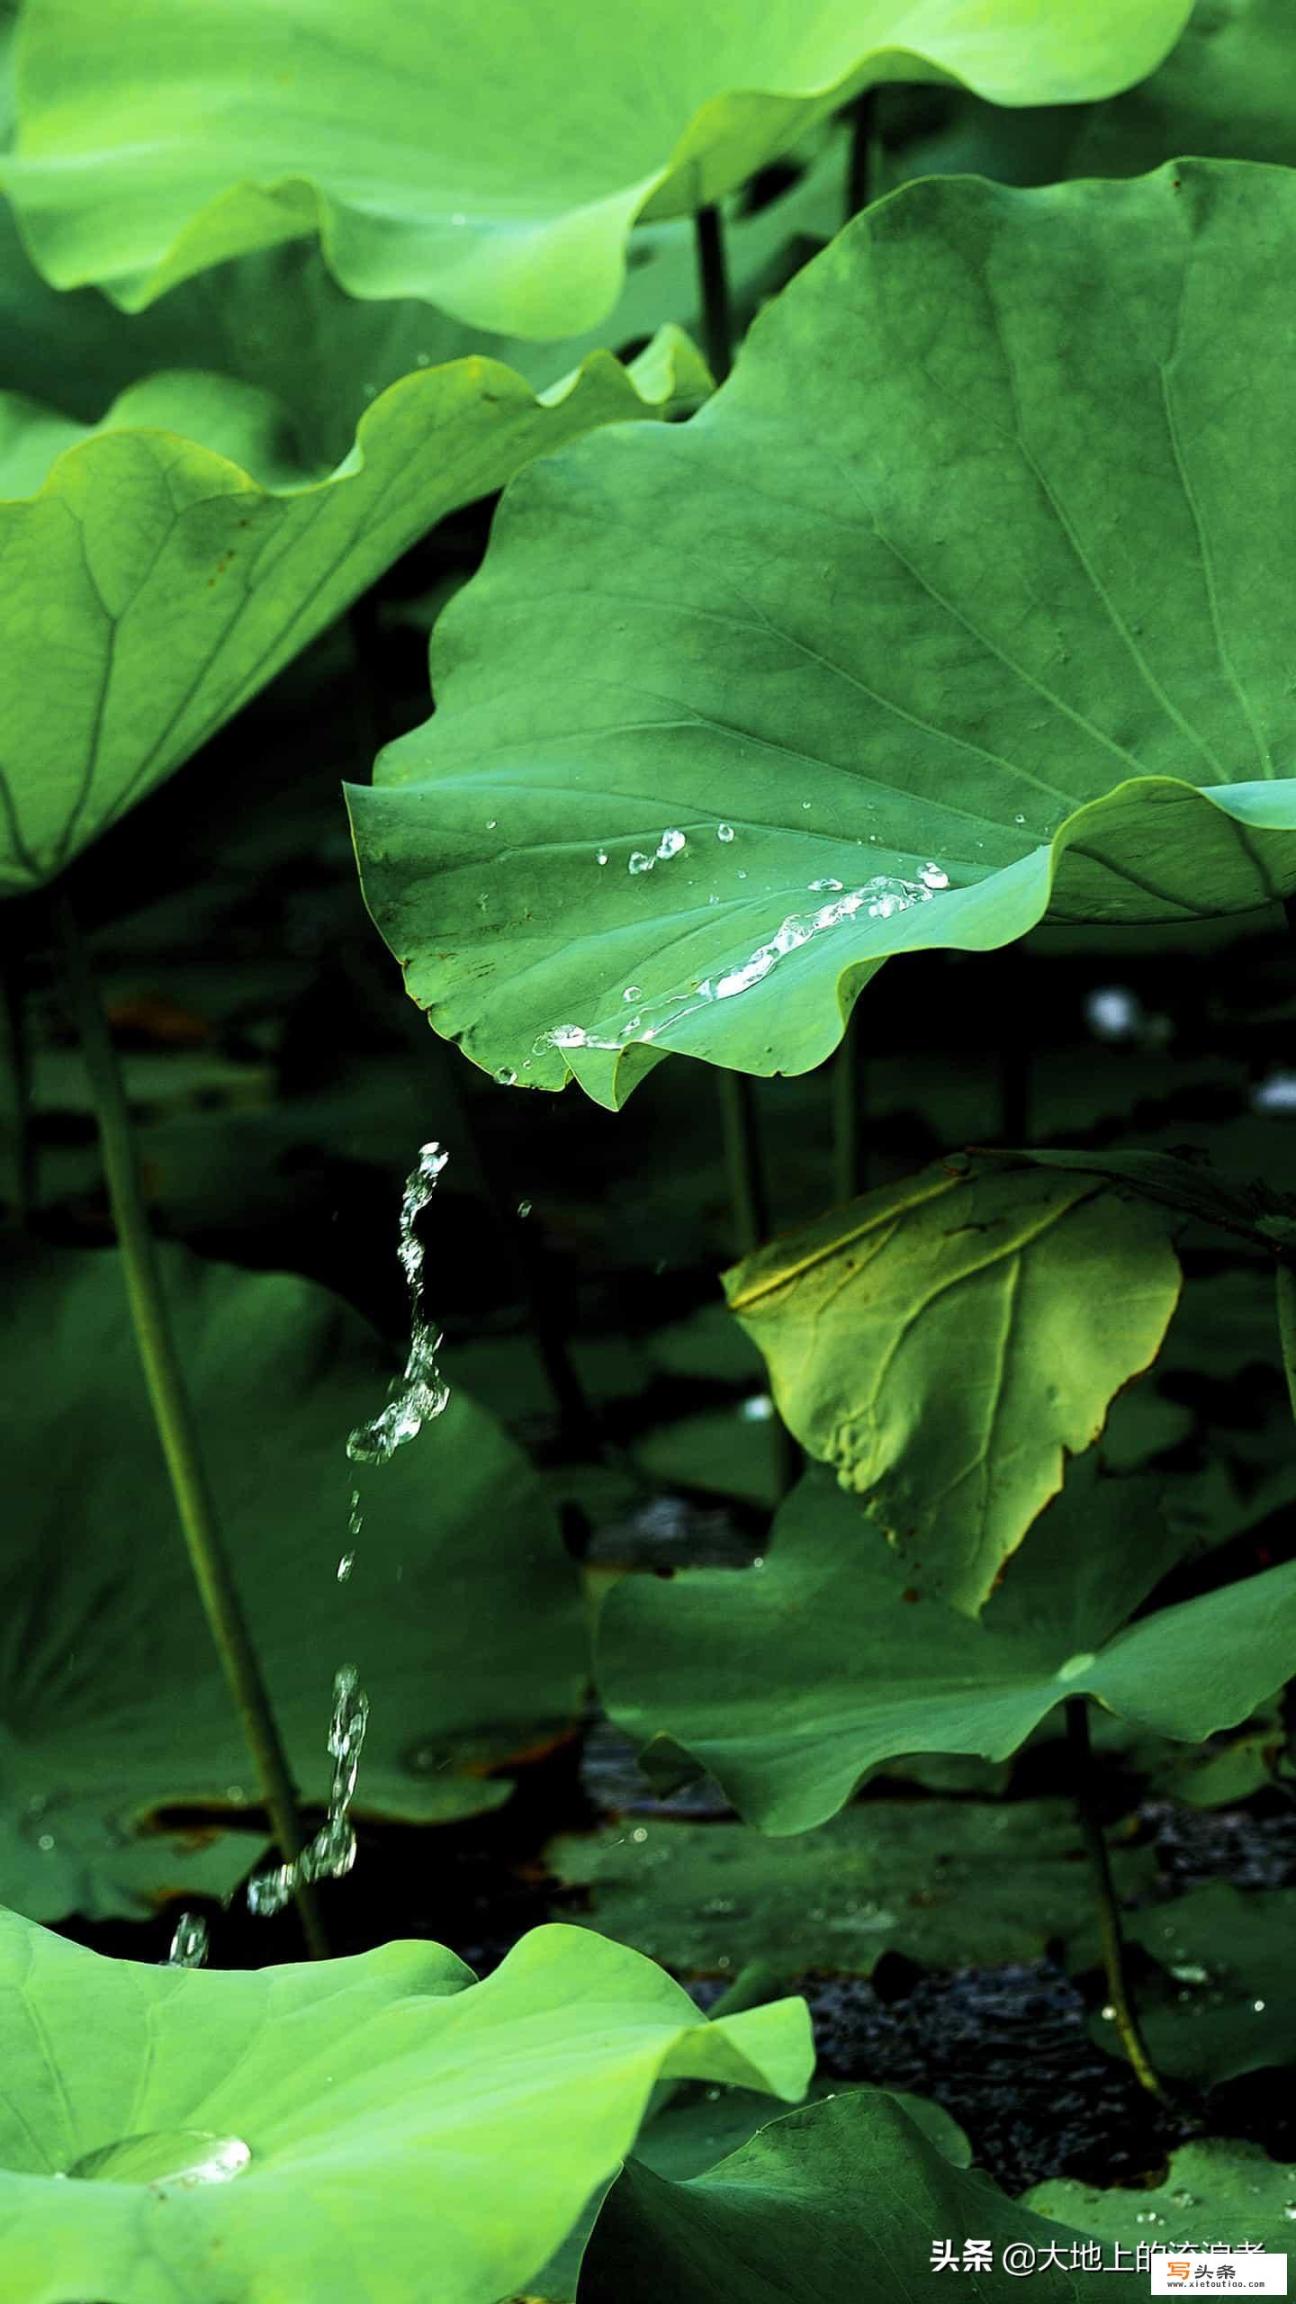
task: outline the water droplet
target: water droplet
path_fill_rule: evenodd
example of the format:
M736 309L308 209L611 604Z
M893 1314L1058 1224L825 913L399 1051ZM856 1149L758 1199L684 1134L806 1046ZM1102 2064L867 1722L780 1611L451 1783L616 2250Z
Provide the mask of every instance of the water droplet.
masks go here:
M1117 2013L1115 2006L1109 2003L1103 2006L1100 2011L1101 2019L1105 2022L1115 2022Z
M948 873L934 861L928 861L921 868L919 877L922 884L933 891L940 891L948 888L950 884Z
M46 1831L38 1836L37 1843L38 1849L44 1853L51 1853L55 1848L56 1844L54 1836Z
M773 1415L773 1403L769 1393L758 1393L747 1398L740 1404L739 1415L744 1421L763 1422L770 1420Z
M1288 1114L1296 1110L1296 1074L1289 1071L1273 1072L1253 1090L1251 1101L1254 1111L1269 1114Z
M686 835L678 828L669 828L662 833L656 851L656 860L668 860L679 854L686 847Z
M1140 1003L1132 992L1121 986L1098 987L1086 996L1084 1007L1085 1020L1093 1034L1100 1039L1117 1042L1133 1037L1138 1029L1141 1013Z
M556 1027L542 1036L536 1044L536 1053L542 1053L546 1048L563 1049L584 1047L590 1043L585 1029L579 1025L569 1024Z
M625 988L622 995L623 1000L628 1003L640 1001L643 997L642 989L636 985L632 985Z
M608 852L603 849L599 849L596 853L596 862L600 867L606 865L609 860Z
M207 1959L209 1944L207 1922L203 1916L186 1911L181 1914L174 1931L166 1962L170 1967L200 1968Z
M420 1294L425 1253L417 1235L417 1221L429 1202L449 1157L438 1143L431 1142L421 1147L418 1164L407 1180L400 1213L398 1255L406 1280L411 1306L411 1340L404 1372L393 1398L375 1419L352 1430L345 1449L353 1462L387 1462L399 1447L416 1437L425 1423L442 1414L451 1395L437 1365L436 1354L442 1339L423 1316Z
M1022 812L1018 812L1014 814L1013 820L1014 824L1020 827L1026 825L1026 815Z
M515 1086L517 1079L517 1073L512 1067L504 1066L496 1069L494 1076L497 1083L507 1087Z
M1266 2001L1262 1998L1253 2000L1252 2006L1253 2012L1258 2014L1264 2012L1266 2007Z
M72 2179L148 2186L157 2191L231 2180L250 2164L251 2148L240 2138L197 2129L179 2129L143 2132L117 2139L77 2158L65 2172Z
M808 884L808 891L814 893L834 892L842 890L844 883L836 878L820 878Z
M631 1836L633 1843L640 1844L646 1842L648 1835L647 1828L640 1826L633 1829Z
M754 1571L762 1571L766 1565L765 1556L757 1555L752 1557L751 1566Z
M354 1567L355 1555L352 1551L342 1555L339 1559L336 1571L336 1579L339 1583L349 1581Z
M731 843L735 837L734 827L730 824L722 822L717 825L716 836L719 841L726 844Z
M489 830L493 830L497 828L498 824L498 820L493 818L486 820L485 828Z
M642 851L635 850L631 854L628 861L628 870L632 877L652 871L656 859Z

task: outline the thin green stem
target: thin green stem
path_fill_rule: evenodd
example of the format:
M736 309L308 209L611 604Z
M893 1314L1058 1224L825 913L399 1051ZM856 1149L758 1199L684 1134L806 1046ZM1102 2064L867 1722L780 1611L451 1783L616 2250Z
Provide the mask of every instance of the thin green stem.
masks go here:
M850 131L845 200L845 219L847 223L865 208L876 195L879 154L877 134L877 91L869 90L857 98L850 109Z
M64 896L57 905L68 981L96 1111L109 1198L121 1256L135 1336L184 1540L206 1618L252 1756L262 1796L284 1862L292 1863L304 1845L288 1765L220 1532L203 1461L197 1422L178 1357L167 1310L158 1259L141 1188L134 1139L119 1065L90 957L70 903ZM304 1933L312 1957L327 1957L328 1946L312 1890L303 1882L295 1891Z
M719 1081L725 1159L736 1253L744 1258L753 1253L770 1234L770 1216L753 1082L747 1075L722 1070Z
M1123 1936L1105 1836L1094 1796L1088 1700L1084 1695L1068 1699L1065 1706L1067 1735L1072 1764L1073 1798L1090 1862L1109 2000L1118 2034L1140 2086L1152 2094L1163 2092L1144 2041L1128 1977Z
M8 1062L12 1086L14 1138L14 1213L19 1224L26 1227L32 1219L38 1198L33 1101L33 1083L26 976L22 952L10 948L3 960L3 1005Z
M715 205L698 209L695 216L697 267L701 297L703 340L708 363L716 383L722 383L731 371L733 358L733 320L721 212Z
M867 1149L863 1124L864 1068L854 1017L848 1020L845 1034L832 1062L833 1199L839 1205L854 1198L867 1187Z

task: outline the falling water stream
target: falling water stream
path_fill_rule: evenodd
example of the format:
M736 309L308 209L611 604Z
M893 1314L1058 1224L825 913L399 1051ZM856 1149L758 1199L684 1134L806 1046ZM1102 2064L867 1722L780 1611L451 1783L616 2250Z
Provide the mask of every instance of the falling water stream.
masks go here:
M417 1164L405 1183L399 1222L398 1256L406 1280L410 1309L410 1341L405 1367L386 1405L374 1418L353 1428L346 1442L346 1455L353 1464L383 1464L446 1409L451 1393L436 1360L442 1337L427 1319L421 1302L425 1252L416 1227L447 1164L448 1154L437 1142L422 1145ZM351 1814L370 1705L355 1666L347 1664L336 1672L327 1747L332 1763L331 1789L324 1823L297 1858L262 1871L249 1882L246 1901L252 1914L268 1918L283 1910L300 1884L345 1876L355 1863L356 1839ZM348 1507L348 1533L353 1546L363 1531L361 1492L353 1487ZM338 1562L337 1577L343 1583L350 1578L356 1553L349 1549Z

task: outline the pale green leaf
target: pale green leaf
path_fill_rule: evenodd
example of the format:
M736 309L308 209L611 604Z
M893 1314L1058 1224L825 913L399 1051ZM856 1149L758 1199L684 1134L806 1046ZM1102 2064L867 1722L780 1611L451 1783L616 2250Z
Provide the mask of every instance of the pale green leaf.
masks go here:
M980 1609L1035 1517L1061 1486L1066 1456L1083 1452L1099 1436L1113 1395L1154 1359L1178 1300L1180 1272L1160 1216L1076 1177L1006 1167L943 1163L781 1237L725 1276L730 1307L766 1357L777 1407L798 1440L863 1498L868 1516L903 1555L910 1582L971 1612Z
M222 258L315 233L341 283L360 297L422 296L479 327L539 337L571 334L599 322L616 299L629 227L638 216L679 214L721 197L858 89L893 79L954 79L999 102L1082 101L1131 84L1161 60L1187 18L1187 0L1087 0L1081 17L1063 0L813 0L769 0L755 12L733 0L649 0L610 12L591 0L554 0L541 15L524 0L501 0L487 13L470 0L373 0L359 16L348 0L297 0L289 13L254 0L225 0L217 16L199 0L27 0L17 51L19 142L5 175L38 262L58 287L97 281L129 308Z
M681 1989L635 1953L572 1928L539 1928L483 1983L439 1945L396 1943L354 1959L233 1974L112 1962L0 1913L4 2098L0 2105L0 2244L6 2304L57 2304L92 2296L104 2304L211 2304L220 2295L248 2304L399 2304L434 2294L437 2304L496 2304L542 2266L628 2150L658 2079L693 2076L795 2099L808 2082L813 2054L805 2005L789 2000L708 2025ZM220 2145L242 2166L223 2181L175 2181L179 2168L210 2164ZM85 2164L118 2146L117 2165Z

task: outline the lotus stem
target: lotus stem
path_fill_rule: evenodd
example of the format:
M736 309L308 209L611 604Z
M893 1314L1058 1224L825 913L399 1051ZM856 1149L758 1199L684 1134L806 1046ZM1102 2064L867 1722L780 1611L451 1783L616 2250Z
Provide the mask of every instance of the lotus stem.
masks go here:
M700 207L695 216L697 264L701 298L704 347L711 372L718 385L731 373L733 358L733 328L731 302L721 213L717 206Z
M718 1077L735 1251L743 1258L753 1253L768 1236L771 1227L753 1081L746 1075L723 1071Z
M1072 1762L1073 1797L1091 1867L1108 1995L1118 2035L1139 2084L1151 2094L1160 2095L1163 2090L1144 2041L1128 1977L1124 1942L1107 1845L1094 1794L1088 1699L1081 1695L1065 1701L1067 1738Z
M832 1063L833 1199L842 1205L864 1191L867 1180L867 1150L862 1119L864 1084L864 1067L853 1015Z
M859 96L850 108L850 137L846 179L845 222L849 221L866 207L876 195L878 187L877 90L868 90Z
M135 1144L122 1077L92 962L71 904L64 895L57 907L69 988L96 1110L108 1195L121 1256L135 1337L179 1520L201 1603L243 1731L282 1861L293 1864L304 1845L288 1763L220 1531L204 1464L197 1421L177 1352L141 1185ZM326 1958L329 1948L312 1889L300 1883L295 1896L310 1956Z
M736 1252L743 1256L752 1253L769 1233L769 1215L752 1082L746 1075L721 1071L719 1080L725 1151ZM696 250L704 342L708 362L718 384L732 371L732 321L721 213L715 206L700 207L695 216Z
M29 1032L26 970L22 950L10 947L3 960L3 1005L6 1047L13 1092L14 1128L14 1212L17 1223L24 1228L30 1224L38 1199L33 1106L31 1049Z

